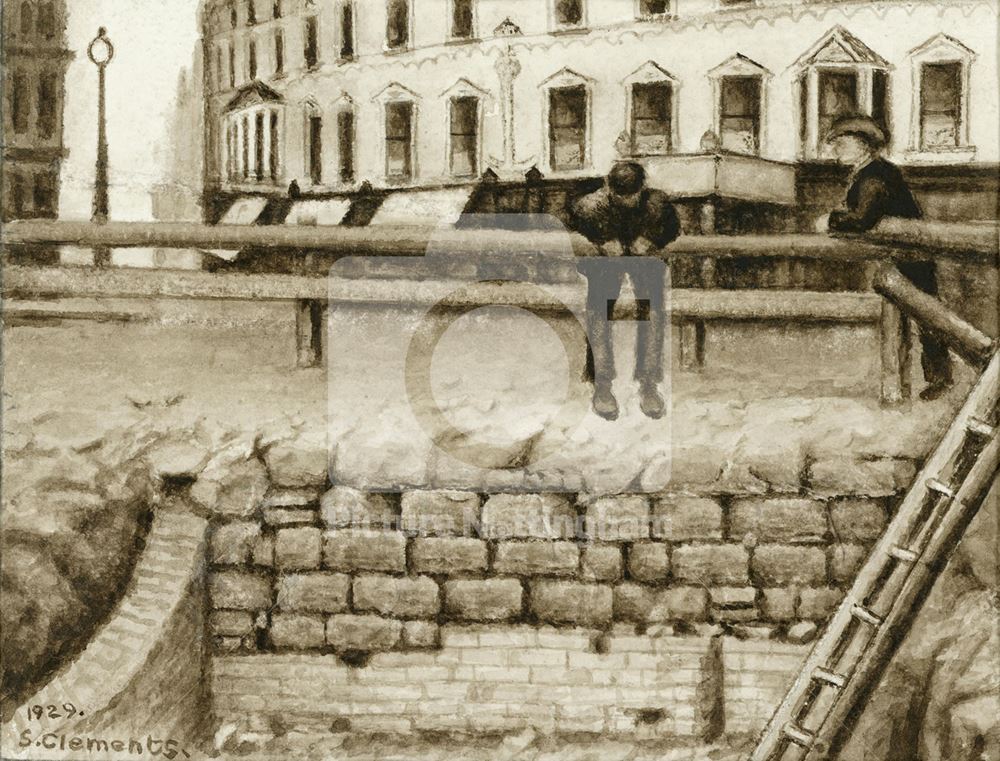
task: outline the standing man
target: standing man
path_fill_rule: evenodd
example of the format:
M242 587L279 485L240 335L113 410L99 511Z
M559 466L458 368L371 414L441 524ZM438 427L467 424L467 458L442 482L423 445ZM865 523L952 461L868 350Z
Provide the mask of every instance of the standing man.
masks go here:
M581 260L578 267L588 280L587 311L588 350L587 375L594 385L593 410L601 417L612 421L618 417L619 407L611 388L615 372L610 319L626 272L632 281L639 309L634 377L640 384L640 408L647 417L657 419L665 414L665 403L657 388L663 377L663 345L665 329L664 291L665 263L656 253L679 236L680 226L676 212L663 191L645 188L645 173L641 165L633 162L623 162L615 165L607 177L605 187L576 201L571 208L572 226L600 248L601 256Z
M922 214L899 169L880 155L887 142L887 135L870 116L852 116L843 118L834 123L826 139L832 145L835 157L842 163L852 167L851 183L846 195L845 208L830 212L826 228L831 232L862 233L872 229L885 217L921 218ZM922 350L921 363L927 386L919 393L922 400L932 400L941 396L953 384L951 362L946 345L931 332L920 327L920 335ZM933 261L898 262L898 270L916 286L930 295L937 295L936 266Z

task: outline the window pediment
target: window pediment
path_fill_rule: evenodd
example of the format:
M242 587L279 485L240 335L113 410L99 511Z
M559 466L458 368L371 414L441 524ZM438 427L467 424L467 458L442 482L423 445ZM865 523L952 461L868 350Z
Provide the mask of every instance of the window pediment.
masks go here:
M707 73L711 79L717 79L726 76L752 76L771 77L771 72L760 64L741 53L737 53Z
M881 68L889 68L888 62L843 27L838 25L828 32L797 60L793 67L802 68L825 64L866 64Z
M647 61L623 80L623 84L628 85L635 84L659 82L669 82L675 84L679 81L666 70L652 61Z
M394 101L415 101L420 99L419 95L408 88L397 82L392 82L371 98L375 102L384 103Z
M441 97L446 98L463 97L472 96L485 99L490 97L490 93L486 90L478 86L466 78L460 78L452 85L447 89L441 93Z
M539 83L541 88L558 88L583 85L586 86L592 84L594 80L579 73L565 66L564 68Z
M943 33L936 35L910 51L910 57L924 61L958 60L968 62L976 57L975 52L956 39Z
M232 99L226 104L225 113L243 110L250 107L267 103L283 103L284 99L278 92L260 81L255 81L239 89Z

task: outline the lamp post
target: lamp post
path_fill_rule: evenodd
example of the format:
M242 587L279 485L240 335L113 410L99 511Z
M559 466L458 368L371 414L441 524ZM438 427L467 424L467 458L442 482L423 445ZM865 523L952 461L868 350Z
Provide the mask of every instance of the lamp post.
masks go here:
M98 139L92 217L94 224L105 224L108 220L109 211L108 186L108 151L106 127L105 98L105 69L114 57L114 47L108 38L104 27L100 27L97 35L87 48L88 57L98 68Z

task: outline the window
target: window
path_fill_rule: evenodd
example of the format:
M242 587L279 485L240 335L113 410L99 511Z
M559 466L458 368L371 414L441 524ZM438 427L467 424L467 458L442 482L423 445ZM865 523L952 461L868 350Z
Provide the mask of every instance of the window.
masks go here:
M229 181L234 180L235 170L235 153L234 124L228 119L225 126L225 174Z
M220 45L216 47L216 87L221 90L224 86L224 74L223 51L222 46Z
M555 0L555 19L557 26L564 27L574 27L583 25L583 0Z
M249 145L250 133L250 129L249 116L244 116L242 122L242 136L241 157L242 175L244 179L249 179L250 167Z
M263 111L259 111L255 114L254 125L255 130L254 135L255 140L254 147L254 173L257 181L262 181L264 172L264 130L265 126L264 115Z
M721 144L724 149L737 152L755 154L759 153L761 113L761 99L762 79L758 76L723 76L720 80L720 136Z
M254 0L247 0L247 26L253 25L257 23L256 14L255 4Z
M252 81L257 78L257 57L256 44L255 40L251 38L248 43L248 69L249 79Z
M237 9L235 3L230 3L230 25L232 29L236 28L238 24L238 14Z
M316 67L318 63L318 20L316 16L311 16L306 19L305 29L304 57L307 68L311 69Z
M310 114L307 122L308 130L308 167L310 179L313 185L319 185L322 181L322 116Z
M49 139L55 134L57 118L57 77L51 73L45 73L40 76L38 92L38 131L40 138Z
M272 5L272 19L279 19L283 16L282 0L273 0Z
M669 0L639 0L639 14L640 18L649 18L666 15L669 11Z
M270 140L269 144L270 148L269 161L269 175L272 180L277 180L279 173L279 114L275 111L271 111L269 120Z
M33 31L33 10L32 5L28 2L22 2L20 9L20 32L21 36L26 37L30 36Z
M52 2L45 2L40 5L38 10L37 27L38 34L48 40L53 40L56 36L56 16L55 7Z
M451 37L455 39L470 39L474 36L473 5L473 0L453 0L452 11Z
M549 119L550 163L553 169L561 170L582 168L586 162L587 98L586 86L581 85L555 88L549 89Z
M25 209L25 178L21 175L12 173L11 177L10 206L14 217L20 217L24 215Z
M30 107L30 98L28 78L24 72L16 72L13 80L11 109L13 126L15 133L22 134L28 132Z
M387 7L387 18L386 45L391 50L405 49L409 44L409 0L389 0Z
M667 82L653 82L632 84L632 101L631 120L632 154L637 155L662 154L669 153L672 147L672 85Z
M235 49L234 47L230 47L228 51L229 87L231 88L235 87L236 83Z
M961 63L957 62L926 63L921 66L920 89L920 149L932 149L948 147L957 147L960 143L962 77Z
M280 29L274 32L275 69L275 75L280 77L284 72L284 39L282 31Z
M413 129L413 104L409 102L388 102L386 106L386 176L393 179L409 179L413 173L412 147Z
M345 0L341 7L341 42L340 59L349 60L353 59L355 54L354 41L354 12L352 0Z
M56 181L54 176L49 173L36 174L34 178L33 199L33 204L36 212L44 214L52 214L54 210L56 194Z
M478 145L479 99L473 96L464 96L450 99L450 172L456 176L474 176L478 170Z
M839 117L858 112L857 92L858 88L858 76L854 71L846 70L820 70L818 74L817 82L818 86L818 129L820 140L824 140L833 124Z
M353 110L343 109L337 115L339 178L340 183L352 183L355 178L355 120Z

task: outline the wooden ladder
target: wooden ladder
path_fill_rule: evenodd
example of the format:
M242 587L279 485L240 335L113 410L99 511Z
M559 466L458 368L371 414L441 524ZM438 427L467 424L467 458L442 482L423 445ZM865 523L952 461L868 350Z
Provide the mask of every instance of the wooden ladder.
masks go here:
M997 404L1000 399L1000 352L994 351L981 377L916 480L882 538L866 560L855 581L760 738L750 761L784 761L834 758L849 735L857 717L914 620L922 604L972 518L981 506L1000 468L1000 441Z

